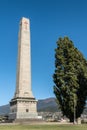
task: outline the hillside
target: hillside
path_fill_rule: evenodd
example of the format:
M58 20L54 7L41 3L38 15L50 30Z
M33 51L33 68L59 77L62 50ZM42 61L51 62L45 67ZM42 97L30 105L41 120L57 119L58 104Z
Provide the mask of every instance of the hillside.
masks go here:
M8 103L7 105L0 106L0 115L8 115L9 111L10 111L10 107Z
M38 112L57 112L58 110L58 106L55 100L55 98L46 98L48 99L38 100L37 107Z

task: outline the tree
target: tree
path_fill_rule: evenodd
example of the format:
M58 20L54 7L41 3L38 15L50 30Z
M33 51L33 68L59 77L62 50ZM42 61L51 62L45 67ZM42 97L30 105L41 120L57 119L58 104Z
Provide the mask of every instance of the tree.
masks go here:
M55 50L55 71L53 75L53 79L55 84L54 88L54 92L58 102L60 104L60 108L63 114L64 115L71 120L70 121L70 122L74 122L74 119L76 119L81 116L82 113L84 108L87 94L87 62L86 60L80 51L76 48L75 49L73 42L67 37L63 37L65 38L59 38L59 40L57 42L57 48Z

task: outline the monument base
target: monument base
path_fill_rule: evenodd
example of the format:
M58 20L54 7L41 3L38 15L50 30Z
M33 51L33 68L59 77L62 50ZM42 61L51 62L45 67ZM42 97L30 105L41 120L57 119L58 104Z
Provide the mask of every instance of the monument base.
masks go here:
M29 123L27 124L31 123L29 124L34 123L40 123L44 122L42 118L38 118L38 115L37 118L27 119L16 119L11 122L16 123L20 123L18 124L23 123L21 124L25 123L23 124Z
M36 102L35 98L28 98L22 97L18 97L13 99L10 101L10 109L9 118L10 120L23 119L23 120L26 119L38 119L38 115L37 111L36 107L37 109L37 100Z

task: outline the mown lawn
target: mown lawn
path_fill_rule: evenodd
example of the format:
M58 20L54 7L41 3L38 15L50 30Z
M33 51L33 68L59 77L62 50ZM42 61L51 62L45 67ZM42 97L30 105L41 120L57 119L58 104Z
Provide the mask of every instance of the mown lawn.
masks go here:
M87 125L3 125L5 126L0 126L0 130L87 130Z

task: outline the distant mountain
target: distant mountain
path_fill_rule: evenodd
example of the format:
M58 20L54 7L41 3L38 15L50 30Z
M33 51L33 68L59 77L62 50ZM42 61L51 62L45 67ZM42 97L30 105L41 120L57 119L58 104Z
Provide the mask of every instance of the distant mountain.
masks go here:
M48 98L46 99L38 100L37 107L38 112L57 112L58 110L58 106L56 102L56 99L54 98Z
M40 112L54 112L58 111L58 106L55 100L55 98L48 98L46 99L38 100L37 105L37 111ZM10 111L10 105L8 104L6 105L0 106L0 115L8 115L8 114Z
M0 115L8 115L9 111L10 113L10 108L9 104L1 106L0 107Z

